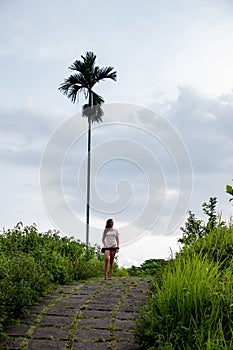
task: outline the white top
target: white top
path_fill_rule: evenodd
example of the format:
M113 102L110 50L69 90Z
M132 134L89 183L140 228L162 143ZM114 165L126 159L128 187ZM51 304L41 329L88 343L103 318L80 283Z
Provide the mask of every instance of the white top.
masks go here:
M105 230L103 234L103 238L105 241L105 243L108 248L112 247L116 247L117 246L116 243L116 237L119 237L119 233L117 229L110 229L106 232Z

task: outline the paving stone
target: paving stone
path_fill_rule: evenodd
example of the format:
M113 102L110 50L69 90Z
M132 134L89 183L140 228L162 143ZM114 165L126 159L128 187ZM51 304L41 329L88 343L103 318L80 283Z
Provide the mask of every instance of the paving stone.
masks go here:
M7 335L12 336L25 336L26 334L30 328L30 326L28 325L9 325L4 328L4 331Z
M122 307L126 306L129 307L133 306L138 309L138 308L142 306L140 304L137 300L133 300L125 299L121 305L121 307L124 306Z
M34 323L38 316L39 315L31 314L26 314L21 316L20 316L19 320L21 323L30 324Z
M63 326L69 326L73 322L73 318L67 317L62 317L49 315L49 316L46 315L41 319L40 324L43 325L47 326L51 325L56 326L54 325Z
M80 290L80 294L90 294L94 292L100 288L97 286L96 287L92 285L87 285L85 286L81 288L80 288L79 292Z
M118 297L119 298L115 297L109 297L99 296L94 299L95 303L106 304L114 304L114 305L118 304L120 298Z
M56 304L61 307L74 308L78 308L82 306L87 302L85 300L84 304L81 300L71 299L72 298L61 301L59 304Z
M82 303L86 303L89 299L89 297L75 295L75 297L72 293L70 296L70 294L68 295L62 299L57 303L56 302L56 306L60 306L59 305L71 300L72 300L72 302Z
M119 342L120 341L127 342L125 341L133 342L134 340L134 334L132 332L116 331L114 333L114 339Z
M81 317L74 332L74 339L71 349L74 350L100 350L104 349L125 350L133 350L137 349L134 338L135 322L139 314L140 308L146 304L148 293L149 282L139 278L120 278L114 277L112 281L94 280L90 282L59 287L54 293L44 299L42 303L29 307L29 313L20 317L19 321L24 324L8 326L8 334L13 337L0 341L0 348L6 349L19 350L26 334L30 327L36 320L39 314L50 304L56 301L56 304L48 309L40 322L45 327L36 327L27 346L27 350L39 350L44 349L65 350L67 340L69 336L70 332L69 328L78 312L81 311ZM112 335L115 339L111 340L109 328L114 317L115 317L115 328ZM56 300L62 296L64 296L60 301ZM120 305L119 309L116 307Z
M76 292L72 293L72 295L76 296L77 299L77 297L82 298L91 298L93 295L94 294L98 291L99 291L99 288L97 288L90 291L89 289L89 291L87 290L80 290Z
M134 299L134 302L137 306L142 307L146 305L146 300L141 299L137 300L139 299ZM129 301L129 303L133 302L131 300L126 300L126 302Z
M66 298L78 300L81 302L85 303L86 302L89 300L90 296L87 295L87 296L76 294L70 294L70 295L66 297Z
M116 319L123 320L133 320L137 318L138 317L138 313L132 312L117 312L116 317Z
M103 297L105 298L106 296L111 297L120 298L122 295L123 291L125 291L125 286L123 290L118 290L110 288L103 291L99 293L97 297Z
M113 295L117 295L118 294L122 295L122 293L123 293L130 287L125 284L114 284L116 285L111 284L111 286L109 283L109 287L108 290L109 294Z
M88 290L92 291L99 290L104 286L105 286L105 280L103 280L105 279L101 280L91 283L85 285L82 289L83 290L87 289Z
M78 328L84 328L82 327L88 328L101 329L105 329L109 327L110 323L110 318L109 320L105 319L89 318L85 318L80 320L77 325Z
M135 350L137 349L137 345L134 343L126 343L120 342L122 343L116 343L114 349L119 350Z
M34 305L36 306L31 306L26 309L32 313L41 313L45 307L44 305Z
M104 304L94 303L90 303L88 304L86 309L89 310L97 310L110 311L110 312L114 310L116 306L116 304Z
M111 318L111 313L109 311L97 310L84 310L82 313L82 317L100 318Z
M135 292L135 294L133 289L133 295L129 294L126 296L126 300L128 298L135 300L146 300L148 296L148 295L143 292L144 291L140 292Z
M124 299L123 303L122 304L122 305L137 306L138 302L137 304L137 300L131 299L126 299L128 298Z
M104 342L74 342L71 348L73 350L104 350L113 349L110 347L110 343Z
M148 293L147 288L148 290L148 286L146 287L141 288L144 290L139 290L136 288L133 289L133 293L132 294L131 292L127 295L140 298L144 298L147 297Z
M47 311L47 315L51 315L62 316L60 315L67 316L72 316L76 315L77 311L77 309L73 308L68 308L62 307L64 308L58 307L53 307Z
M143 284L139 285L134 289L135 293L143 293L144 295L148 295L149 291L148 286L149 286L148 282L147 284Z
M13 338L5 339L0 341L0 348L4 349L5 350L19 350L20 348L20 346L23 340L23 338L19 337L15 338Z
M69 329L64 328L48 327L36 327L32 335L33 338L50 339L68 339Z
M118 330L127 330L134 329L135 327L135 321L131 320L117 320L116 318L115 325L115 329Z
M139 298L138 296L134 297L127 296L125 299L126 302L133 302L139 304L137 303L144 304L146 303L146 298L142 297L144 298Z
M64 350L66 346L66 342L64 341L49 340L41 339L34 339L30 340L27 346L27 349L30 350L39 350L43 349L48 350Z
M130 312L139 312L140 308L138 305L128 304L124 303L119 307L119 311Z
M74 336L76 339L85 340L94 341L94 340L98 342L101 340L104 341L110 340L110 332L106 330L96 330L92 329L94 330L77 330L75 331Z

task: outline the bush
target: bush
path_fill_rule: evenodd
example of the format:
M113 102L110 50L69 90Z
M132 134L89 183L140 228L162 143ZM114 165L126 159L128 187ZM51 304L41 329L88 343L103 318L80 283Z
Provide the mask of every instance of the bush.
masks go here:
M43 295L47 292L50 284L49 277L51 276L46 272L42 271L41 267L35 263L34 259L24 254L20 254L8 260L6 257L1 257L0 276L1 276L0 283L0 296L1 314L7 315L7 319L18 316L25 308L27 306L38 300Z
M15 318L24 311L26 307L36 302L42 296L48 293L54 284L63 284L98 276L103 275L104 261L104 257L100 252L100 248L89 246L87 250L84 244L71 238L59 236L59 232L55 231L50 231L43 233L39 233L35 224L33 225L24 227L22 223L18 223L13 229L4 230L0 237L0 332L3 325L7 323L11 319Z
M100 262L103 262L103 257L100 252L98 247L89 247L87 250L84 244L71 238L65 237L60 237L58 232L54 231L49 231L43 234L38 232L36 225L23 227L23 223L18 223L14 228L4 231L2 235L0 235L0 252L8 257L9 259L20 253L22 253L32 257L37 265L41 267L42 271L46 271L50 276L50 282L60 284L69 283L75 280L84 279L100 274Z
M221 221L217 222L218 217L216 212L217 198L211 196L208 203L205 202L202 204L202 208L205 215L207 215L208 219L207 223L205 223L201 220L197 219L194 214L190 211L188 211L189 216L188 217L184 227L181 227L181 231L183 232L183 237L178 239L178 243L179 242L189 247L199 239L204 237L210 233L214 228L220 227L225 225L225 222Z
M146 277L147 276L152 276L155 278L160 279L163 272L165 268L169 262L163 259L149 259L144 262L138 267L133 266L127 269L128 272L130 276L138 276L138 277L142 276Z
M127 269L122 267L123 268L120 268L116 269L115 275L118 277L128 277L129 275L128 271Z

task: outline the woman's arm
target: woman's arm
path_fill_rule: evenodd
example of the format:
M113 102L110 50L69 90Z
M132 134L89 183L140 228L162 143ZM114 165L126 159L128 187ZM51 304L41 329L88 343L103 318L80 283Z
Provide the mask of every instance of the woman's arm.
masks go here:
M105 240L106 236L105 232L103 233L102 242L104 247L106 248L106 245Z
M117 235L116 238L117 247L119 248L119 243L120 245L119 240L119 235ZM117 249L117 253L119 250L120 249Z

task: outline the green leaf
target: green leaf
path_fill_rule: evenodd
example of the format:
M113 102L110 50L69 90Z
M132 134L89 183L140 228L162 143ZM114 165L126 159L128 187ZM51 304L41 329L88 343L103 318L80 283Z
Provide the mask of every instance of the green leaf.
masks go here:
M228 185L226 185L226 192L231 195L233 195L233 190L232 186Z

